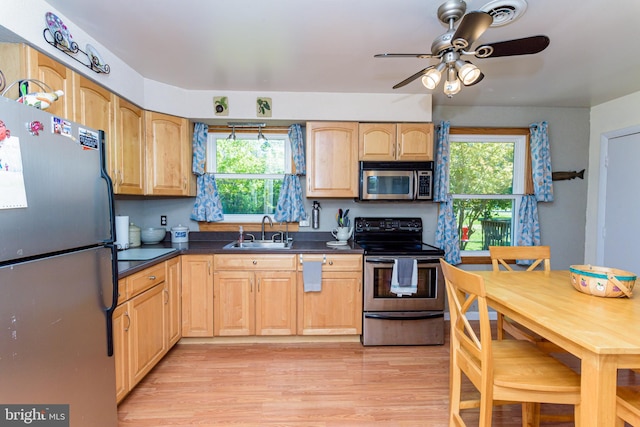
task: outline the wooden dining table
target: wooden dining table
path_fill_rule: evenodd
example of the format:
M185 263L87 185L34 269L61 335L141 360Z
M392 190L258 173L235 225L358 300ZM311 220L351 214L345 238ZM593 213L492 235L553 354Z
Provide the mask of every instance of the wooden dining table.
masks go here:
M496 272L490 271L473 271L483 277L490 307L555 343L580 359L581 391L580 426L606 427L615 425L616 390L617 370L621 368L640 368L640 294L631 298L604 298L581 293L571 285L569 271Z

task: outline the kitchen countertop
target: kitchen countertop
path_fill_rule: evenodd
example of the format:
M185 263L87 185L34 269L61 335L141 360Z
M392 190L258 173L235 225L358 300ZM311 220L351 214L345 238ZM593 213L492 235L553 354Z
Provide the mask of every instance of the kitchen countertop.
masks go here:
M293 234L293 245L291 249L284 250L246 249L223 249L223 247L237 238L237 233L190 232L189 243L172 245L170 237L157 244L140 246L141 249L168 248L175 247L176 251L146 261L118 261L118 280L158 263L180 255L225 254L306 254L350 253L361 254L365 251L351 240L345 246L327 246L326 242L335 240L330 233L320 233L310 232Z

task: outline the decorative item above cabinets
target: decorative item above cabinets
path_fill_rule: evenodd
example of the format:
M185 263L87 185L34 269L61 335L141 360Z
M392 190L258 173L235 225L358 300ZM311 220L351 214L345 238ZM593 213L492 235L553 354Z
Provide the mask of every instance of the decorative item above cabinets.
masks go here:
M96 49L90 44L86 44L86 51L81 50L78 44L73 38L68 28L57 15L51 12L46 12L45 17L46 27L43 31L43 36L46 42L88 68L97 73L110 74L110 67L102 58ZM78 53L82 54L79 60Z

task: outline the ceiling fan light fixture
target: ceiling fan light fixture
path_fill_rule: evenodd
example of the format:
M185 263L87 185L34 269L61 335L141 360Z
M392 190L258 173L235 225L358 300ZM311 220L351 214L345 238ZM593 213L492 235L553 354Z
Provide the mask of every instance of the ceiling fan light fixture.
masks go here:
M447 79L444 85L444 91L445 95L450 98L454 95L460 92L461 88L461 83L457 76L456 69L452 67L448 69L448 74Z
M474 84L478 82L481 75L482 74L479 68L470 62L466 61L458 60L455 63L455 67L458 72L458 75L460 79L465 86L469 86Z
M430 69L426 73L422 78L422 83L427 89L432 90L436 88L440 81L442 72L446 65L442 62L435 67Z

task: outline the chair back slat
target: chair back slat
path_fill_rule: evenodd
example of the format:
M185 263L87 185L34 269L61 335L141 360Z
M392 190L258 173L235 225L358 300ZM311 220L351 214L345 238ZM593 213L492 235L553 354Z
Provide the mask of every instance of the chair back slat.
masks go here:
M550 246L490 246L489 248L492 265L494 271L500 271L503 269L507 271L514 271L512 265L518 260L533 260L532 264L527 267L525 271L531 271L541 266L544 271L550 271Z

